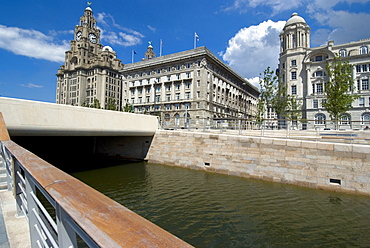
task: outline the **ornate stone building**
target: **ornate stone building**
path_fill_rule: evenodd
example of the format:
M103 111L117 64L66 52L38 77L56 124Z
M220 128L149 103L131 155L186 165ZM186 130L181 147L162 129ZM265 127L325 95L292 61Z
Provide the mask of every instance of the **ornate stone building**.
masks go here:
M65 62L58 71L57 78L56 103L79 106L84 105L92 105L94 101L98 100L102 108L107 108L109 101L117 105L117 110L121 110L122 92L122 82L120 76L120 70L124 67L120 60L116 58L116 54L110 46L103 46L100 42L100 30L97 28L95 19L91 8L87 7L84 12L84 14L80 19L79 25L75 26L74 33L74 39L70 43L71 49L65 53Z
M352 92L359 94L360 98L354 101L350 110L342 118L340 124L340 129L362 129L370 124L370 92L369 88L370 66L370 56L369 51L370 43L370 39L366 39L338 45L334 45L334 41L330 41L325 45L318 47L310 48L310 28L303 18L294 13L292 17L288 20L280 35L281 45L281 51L279 61L279 72L282 82L287 84L288 94L296 96L302 103L302 110L303 118L308 120L308 124L303 124L302 128L312 129L317 128L333 128L334 124L330 120L328 112L324 109L322 104L326 98L324 93L325 89L325 83L328 79L325 69L326 63L334 58L335 53L347 60L353 67L353 78L355 82L355 87Z
M249 118L255 116L257 100L260 92L252 85L215 56L205 46L186 51L159 57L155 57L152 46L149 45L144 59L138 63L126 64L121 72L123 76L123 83L127 89L127 98L133 107L135 113L149 113L158 115L164 127L187 127L189 123L193 126L202 126L205 120L216 118Z

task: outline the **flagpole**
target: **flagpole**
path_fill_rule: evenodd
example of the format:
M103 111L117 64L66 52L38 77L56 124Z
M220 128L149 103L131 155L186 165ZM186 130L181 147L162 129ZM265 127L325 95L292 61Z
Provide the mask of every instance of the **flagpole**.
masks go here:
M132 50L132 63L134 63L134 50Z
M194 50L196 47L196 33L194 33Z
M162 39L160 39L160 56L162 56L162 48L163 46Z

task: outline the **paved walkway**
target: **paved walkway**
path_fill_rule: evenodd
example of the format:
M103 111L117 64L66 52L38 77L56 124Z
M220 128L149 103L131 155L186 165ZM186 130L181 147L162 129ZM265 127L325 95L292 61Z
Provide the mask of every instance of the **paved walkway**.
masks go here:
M30 241L29 228L28 223L25 217L16 217L16 205L15 200L11 191L2 190L0 193L0 248L31 248Z

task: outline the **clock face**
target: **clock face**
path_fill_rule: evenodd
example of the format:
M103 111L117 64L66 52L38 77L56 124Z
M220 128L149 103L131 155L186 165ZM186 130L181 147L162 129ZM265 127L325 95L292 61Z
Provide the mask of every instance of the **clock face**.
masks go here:
M80 31L76 33L76 40L79 41L80 41L80 40L82 36L82 32Z
M97 42L97 38L95 34L91 33L90 33L88 37L90 41L91 42L95 44Z

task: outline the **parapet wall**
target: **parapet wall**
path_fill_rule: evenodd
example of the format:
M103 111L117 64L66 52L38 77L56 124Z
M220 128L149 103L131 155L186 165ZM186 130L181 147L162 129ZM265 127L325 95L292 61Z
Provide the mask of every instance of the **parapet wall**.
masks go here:
M366 145L341 144L310 141L257 137L177 131L169 131L157 130L146 158L149 162L158 163L243 177L259 179L307 187L361 194L370 195L370 147Z

